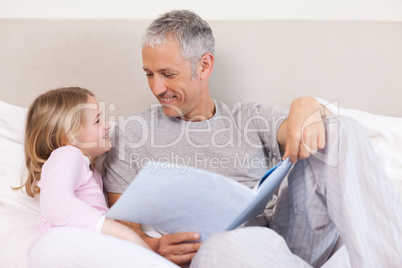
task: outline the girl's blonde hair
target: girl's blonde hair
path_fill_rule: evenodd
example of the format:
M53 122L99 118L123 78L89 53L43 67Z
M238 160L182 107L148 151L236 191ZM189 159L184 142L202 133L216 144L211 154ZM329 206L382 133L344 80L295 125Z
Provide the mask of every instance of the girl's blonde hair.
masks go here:
M28 176L25 182L16 189L21 189L25 186L26 191L28 195L33 197L39 193L40 189L37 185L41 176L42 167L54 150L67 144L71 137L78 137L83 128L85 116L85 109L77 109L78 105L83 105L88 102L89 95L94 97L94 94L89 90L77 87L68 87L51 90L37 97L31 105L27 114L25 134L25 159L28 172Z

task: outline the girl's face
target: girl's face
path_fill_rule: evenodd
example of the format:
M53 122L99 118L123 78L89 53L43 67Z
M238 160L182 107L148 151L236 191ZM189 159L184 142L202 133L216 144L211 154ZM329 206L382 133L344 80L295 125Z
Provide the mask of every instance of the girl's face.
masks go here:
M85 118L84 127L82 133L76 140L78 144L74 144L81 149L85 155L86 155L90 158L94 158L110 150L111 146L109 135L110 124L105 122L102 112L99 107L98 103L94 97L90 96L88 98L88 102L85 106Z

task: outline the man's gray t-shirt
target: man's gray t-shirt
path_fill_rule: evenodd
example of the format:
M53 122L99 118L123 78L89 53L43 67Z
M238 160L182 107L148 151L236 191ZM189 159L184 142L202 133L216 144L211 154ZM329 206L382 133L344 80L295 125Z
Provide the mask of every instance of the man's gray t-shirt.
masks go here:
M126 118L117 124L114 133L114 145L108 154L105 167L104 185L107 192L122 193L138 173L142 167L149 165L150 161L167 162L184 167L189 166L221 174L237 181L249 187L253 186L281 157L277 140L277 130L287 116L287 111L277 107L267 108L255 103L242 104L237 102L231 109L220 101L215 101L216 114L211 118L204 121L187 121L166 116L159 106L148 109ZM162 164L157 168L163 168Z

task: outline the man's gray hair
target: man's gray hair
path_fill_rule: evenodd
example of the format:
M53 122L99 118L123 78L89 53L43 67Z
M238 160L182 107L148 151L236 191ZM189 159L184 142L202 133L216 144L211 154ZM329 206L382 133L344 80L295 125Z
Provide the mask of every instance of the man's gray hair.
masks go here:
M177 41L180 47L182 56L190 62L193 75L194 77L196 74L196 67L201 57L207 53L214 54L214 44L215 42L211 27L199 15L187 10L173 10L162 15L151 23L149 27L147 28L142 40L142 47L160 45L168 44L169 38Z

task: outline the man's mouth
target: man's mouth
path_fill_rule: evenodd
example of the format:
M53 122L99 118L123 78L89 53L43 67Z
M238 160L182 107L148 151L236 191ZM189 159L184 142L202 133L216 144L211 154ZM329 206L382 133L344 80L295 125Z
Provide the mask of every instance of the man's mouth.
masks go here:
M175 96L171 97L165 98L160 97L159 99L163 102L167 102L171 101L174 97Z

